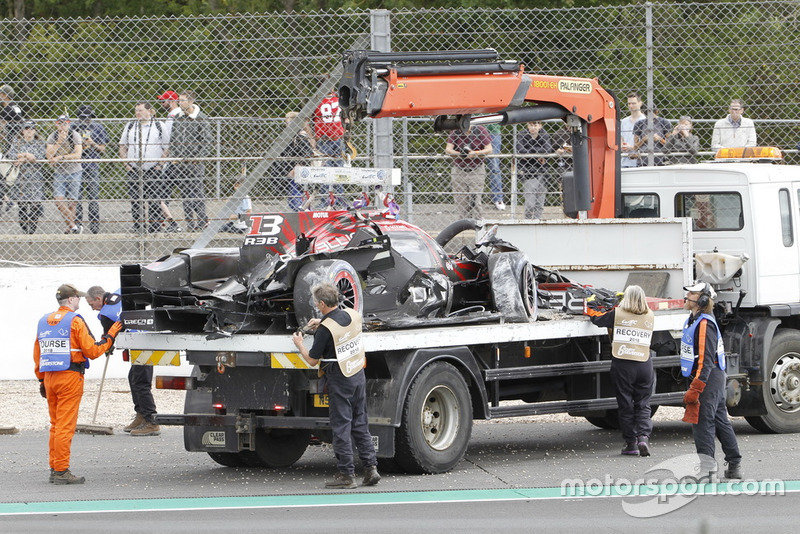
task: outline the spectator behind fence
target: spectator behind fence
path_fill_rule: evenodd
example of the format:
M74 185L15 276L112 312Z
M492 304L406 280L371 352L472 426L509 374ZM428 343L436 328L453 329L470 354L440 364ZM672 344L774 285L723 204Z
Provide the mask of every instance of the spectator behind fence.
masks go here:
M119 144L120 159L129 160L125 163L127 191L130 201L133 224L132 229L133 233L140 233L146 227L149 233L158 232L161 228L163 217L159 200L164 196L160 189L163 185L161 178L163 164L156 160L165 156L169 145L169 134L165 126L155 119L151 112L152 106L149 102L140 101L135 104L135 120L128 122L123 129ZM147 205L147 213L145 217L145 201Z
M664 146L668 136L672 130L672 125L670 121L659 116L659 111L655 103L652 107L653 118L652 119L652 130L650 130L647 117L637 122L634 126L634 135L635 147L639 154L639 158L640 166L647 166L649 162L648 154L650 150L649 142L651 138L653 142L653 152L656 153L664 152ZM664 165L664 156L654 156L654 165L659 166Z
M744 147L757 145L757 135L753 120L743 117L743 113L745 108L741 100L737 99L733 99L730 103L728 116L716 122L713 131L711 149L716 150L722 148Z
M213 147L213 139L208 119L197 104L195 94L189 90L180 93L178 102L182 113L173 119L170 143L170 157L182 159L176 164L176 177L183 200L183 207L187 223L188 230L201 230L207 226L208 220L206 213L206 199L204 187L204 179L205 163L198 158L205 158L211 155Z
M39 220L43 214L44 210L42 202L44 198L44 181L42 171L42 163L35 160L45 160L45 142L39 136L33 121L27 121L23 123L21 132L13 142L7 154L8 159L14 160L14 165L18 167L18 172L16 180L11 188L10 198L17 202L18 208L19 224L25 234L32 234L36 232Z
M280 157L285 158L296 158L292 160L280 160L275 162L272 167L272 175L277 181L279 192L288 198L288 208L293 211L300 211L303 201L302 191L294 180L294 166L309 166L309 160L313 155L312 143L309 134L308 120L304 122L304 126L292 140L290 144L281 152ZM298 112L293 111L287 113L285 118L287 126L298 116Z
M625 118L620 121L620 137L622 154L620 160L620 164L622 168L636 167L639 165L638 154L634 151L636 150L634 134L634 128L636 123L646 118L641 111L642 101L640 95L635 92L630 92L627 97L627 105L630 112L630 116Z
M670 164L692 164L697 162L697 155L699 151L699 138L692 133L692 119L685 115L680 117L678 123L668 137L663 150L668 154L681 153L683 154L671 155L668 159Z
M503 187L503 183L501 169L501 161L499 157L487 158L487 164L489 175L489 186L492 193L492 201L498 211L504 211L506 207L504 202ZM501 125L496 123L485 126L491 137L492 151L492 155L499 155L502 151L502 140Z
M164 162L161 178L163 182L162 192L164 197L160 199L160 204L165 221L164 228L166 232L180 232L181 229L176 222L169 206L174 190L178 184L176 176L176 168L174 164L170 162ZM156 98L168 114L164 124L167 129L170 140L173 123L176 117L183 114L178 104L179 96L175 91L168 90Z
M532 219L542 219L546 193L547 163L545 158L528 158L520 158L517 166L519 178L523 185L524 207L525 218ZM520 155L534 154L548 154L553 151L550 137L542 128L542 123L537 121L527 122L527 129L518 135L516 150Z
M76 114L78 121L72 125L72 129L81 135L83 144L82 159L100 159L104 153L109 140L109 136L106 129L101 123L93 121L95 115L91 106L84 104L77 107ZM91 233L96 234L100 232L100 212L99 201L100 183L99 162L83 162L82 167L82 188L87 200L89 227ZM80 194L76 207L76 224L83 227L83 209Z
M13 141L17 138L24 116L21 109L13 100L15 93L13 89L10 85L2 85L0 88L0 137L0 154L8 151ZM4 201L9 203L7 209L10 209L13 202L8 196L7 191L7 185L5 180L0 180L0 208Z
M46 147L46 157L54 170L53 185L53 193L57 208L63 217L66 227L66 234L79 234L83 231L83 227L76 224L75 216L77 201L80 195L82 172L81 164L76 161L82 158L82 140L80 135L70 129L71 122L68 116L62 115L56 119L56 126L57 130L48 137Z
M252 202L249 196L244 196L240 201L233 215L231 215L230 220L223 224L220 229L221 232L234 233L246 233L248 229L249 218L252 212ZM243 182L243 178L237 180L234 184L234 190L238 191ZM243 169L243 176L246 176L246 165Z
M485 127L479 125L470 127L465 133L459 130L451 131L446 144L445 153L454 157L451 172L451 188L458 216L465 218L481 219L482 215L481 211L482 197L485 187L486 171L484 164L484 156L492 153L491 137Z

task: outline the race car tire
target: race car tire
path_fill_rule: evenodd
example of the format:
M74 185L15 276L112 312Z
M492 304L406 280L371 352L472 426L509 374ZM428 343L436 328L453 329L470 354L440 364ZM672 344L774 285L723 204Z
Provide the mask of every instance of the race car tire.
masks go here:
M502 314L507 321L514 322L526 322L531 319L535 321L538 311L538 302L534 270L524 253L515 251L495 254L489 256L488 267L493 300L496 310Z
M269 468L278 468L291 466L301 458L310 443L311 434L309 430L297 429L259 429L256 433L256 449L255 453L263 466Z
M397 430L395 441L395 460L406 472L434 474L449 471L463 458L471 435L472 425L472 405L470 393L465 379L453 365L443 362L434 362L423 368L413 381L406 396L403 409L401 425Z
M312 288L319 283L328 282L336 285L344 298L342 305L353 309L360 314L363 312L363 294L362 283L359 276L349 262L338 260L322 260L303 265L299 270L295 279L293 294L295 315L298 326L303 326L312 318L319 316L316 305L313 300Z
M476 230L480 227L475 219L462 219L452 223L445 228L436 236L436 240L439 245L444 248L454 237L463 232L469 230Z

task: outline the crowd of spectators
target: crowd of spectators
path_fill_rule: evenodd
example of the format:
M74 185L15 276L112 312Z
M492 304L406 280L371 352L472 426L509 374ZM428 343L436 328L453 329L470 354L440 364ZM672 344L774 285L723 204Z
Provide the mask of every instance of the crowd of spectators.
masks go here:
M0 88L0 159L8 163L0 168L0 206L4 203L8 212L16 203L19 225L25 234L35 234L43 217L47 178L52 175L52 199L63 221L63 233L102 232L100 163L94 160L113 157L106 150L115 142L90 105L81 103L74 111L75 121L65 113L56 118L54 131L47 136L40 133L43 124L27 120L11 86L3 84ZM188 231L202 231L208 224L204 160L214 154L215 142L208 117L201 109L193 92L168 90L154 99L167 115L162 118L154 105L144 100L134 104L134 119L123 126L121 136L116 142L125 170L125 188L130 204L130 233L179 232L181 220ZM343 186L332 187L325 198L313 200L315 191L303 190L294 179L294 165L311 165L314 158L329 166L342 166L346 148L337 92L331 91L316 108L310 122L306 121L270 169L276 191L286 199L289 211L339 207ZM621 167L696 163L701 146L690 116L681 116L675 125L660 115L657 105L646 106L636 91L625 96L629 114L620 121ZM454 133L449 138L445 152L453 157L450 183L457 208L462 216L481 216L481 198L487 189L496 210L505 210L502 171L502 127L494 125L489 129L482 127L466 134ZM549 135L541 122L532 122L517 132L511 169L515 170L522 186L525 218L541 218L551 169L556 166L559 176L570 169L570 130L565 126ZM729 114L714 124L711 149L757 145L755 122L743 116L745 104L739 99L730 100ZM183 219L174 217L170 204L174 196L182 201ZM223 231L241 231L244 225L233 222L223 225ZM287 127L299 114L294 111L286 114Z

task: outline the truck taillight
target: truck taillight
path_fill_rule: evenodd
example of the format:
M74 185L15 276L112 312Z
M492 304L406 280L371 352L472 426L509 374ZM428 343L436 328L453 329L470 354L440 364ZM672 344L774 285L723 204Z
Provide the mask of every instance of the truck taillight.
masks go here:
M130 354L128 350L129 349L124 349L122 353L122 358L124 362L129 362L130 360Z
M211 408L214 408L216 414L219 415L226 415L227 411L225 405L221 403L213 403Z
M195 389L195 381L193 377L156 376L156 388L159 389L186 390L191 390Z

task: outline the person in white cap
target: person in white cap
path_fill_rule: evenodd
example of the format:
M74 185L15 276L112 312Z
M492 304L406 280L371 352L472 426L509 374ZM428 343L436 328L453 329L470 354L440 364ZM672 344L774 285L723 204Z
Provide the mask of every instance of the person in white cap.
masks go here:
M720 440L727 465L724 476L730 479L741 479L741 455L736 437L728 417L726 405L726 361L721 333L713 313L715 290L706 282L698 282L683 288L687 291L684 307L691 313L684 326L681 341L681 371L684 376L693 378L685 397L686 411L683 421L691 423L696 450L701 460L702 476L713 476L718 468L715 459L715 437Z

